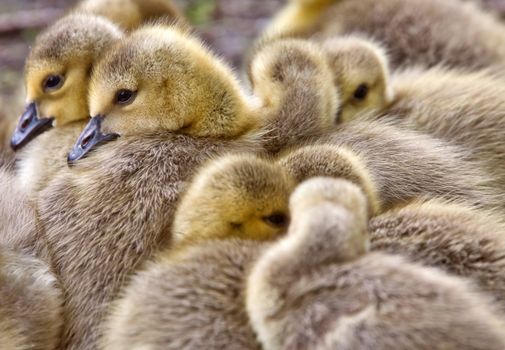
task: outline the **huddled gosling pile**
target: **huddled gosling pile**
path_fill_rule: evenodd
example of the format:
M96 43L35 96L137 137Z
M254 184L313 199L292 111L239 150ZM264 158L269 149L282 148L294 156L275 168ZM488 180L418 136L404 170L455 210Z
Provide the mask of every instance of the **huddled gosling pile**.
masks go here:
M37 36L25 65L26 108L17 121L0 105L0 341L0 349L139 349L301 349L505 350L505 101L505 24L468 0L288 0L244 56L246 72L241 76L200 39L182 13L170 0L83 0Z

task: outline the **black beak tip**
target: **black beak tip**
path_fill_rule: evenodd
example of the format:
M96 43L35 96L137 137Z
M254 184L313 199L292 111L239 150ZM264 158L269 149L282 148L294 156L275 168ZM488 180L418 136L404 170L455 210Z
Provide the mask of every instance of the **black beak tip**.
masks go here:
M52 127L52 123L54 120L54 118L39 118L37 115L37 111L35 103L31 103L26 107L25 111L20 118L15 130L11 138L10 145L13 150L17 151L36 137Z
M75 162L87 156L88 152L97 147L103 144L117 139L120 135L115 133L105 134L101 133L101 123L104 117L100 116L96 116L91 119L79 137L72 149L67 156L67 163L70 168L75 164Z
M19 139L16 134L14 134L11 139L10 144L11 149L15 151L19 150L20 149L22 145Z
M79 159L79 158L75 151L73 149L72 151L68 153L67 158L67 163L69 167L71 167L75 164L73 163Z

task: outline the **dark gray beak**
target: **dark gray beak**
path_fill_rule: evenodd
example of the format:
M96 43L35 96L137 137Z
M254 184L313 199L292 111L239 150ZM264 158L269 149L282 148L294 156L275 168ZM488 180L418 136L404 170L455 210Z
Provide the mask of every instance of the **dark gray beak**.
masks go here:
M11 148L16 151L21 148L28 143L33 139L44 132L52 127L52 123L55 118L38 118L37 113L36 104L31 102L26 108L25 112L22 114L14 132L11 138Z
M101 124L103 120L103 116L98 115L92 118L88 123L70 152L67 157L67 162L70 167L73 162L85 157L89 151L100 146L101 145L110 141L117 139L120 135L115 133L107 134L103 134L101 131Z

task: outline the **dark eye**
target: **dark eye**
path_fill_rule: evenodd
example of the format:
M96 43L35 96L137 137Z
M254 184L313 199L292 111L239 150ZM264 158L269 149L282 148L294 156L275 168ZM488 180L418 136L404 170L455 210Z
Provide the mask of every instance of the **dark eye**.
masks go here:
M285 215L281 213L276 213L262 218L267 223L271 225L281 227L286 225L288 220L286 215Z
M115 98L115 103L118 104L127 104L132 103L135 97L135 92L130 90L124 89L117 91Z
M61 87L61 86L63 82L63 77L60 75L50 75L44 80L43 85L44 90L55 90Z
M354 98L357 100L363 100L367 97L369 90L368 86L366 84L362 84L358 86L354 93Z
M237 230L242 228L242 224L240 223L230 222L230 226L234 229Z

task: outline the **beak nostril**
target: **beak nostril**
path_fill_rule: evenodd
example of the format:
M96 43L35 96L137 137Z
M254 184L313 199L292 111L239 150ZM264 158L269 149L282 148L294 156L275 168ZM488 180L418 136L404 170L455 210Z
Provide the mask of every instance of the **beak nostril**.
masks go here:
M46 118L37 116L37 109L35 103L30 103L21 116L11 137L11 148L16 151L28 143L34 138L51 128L54 118L52 117Z
M30 123L30 118L27 118L23 120L21 125L20 128L21 130L25 130L28 126Z
M95 134L95 132L93 132L89 134L82 140L81 144L81 148L86 148L86 147L93 138Z
M67 157L67 163L71 166L73 162L83 158L92 150L100 146L105 143L112 141L118 138L120 135L113 133L107 134L101 133L101 124L104 117L99 115L91 118L86 127L79 137L77 142L74 145L72 149L69 153Z

